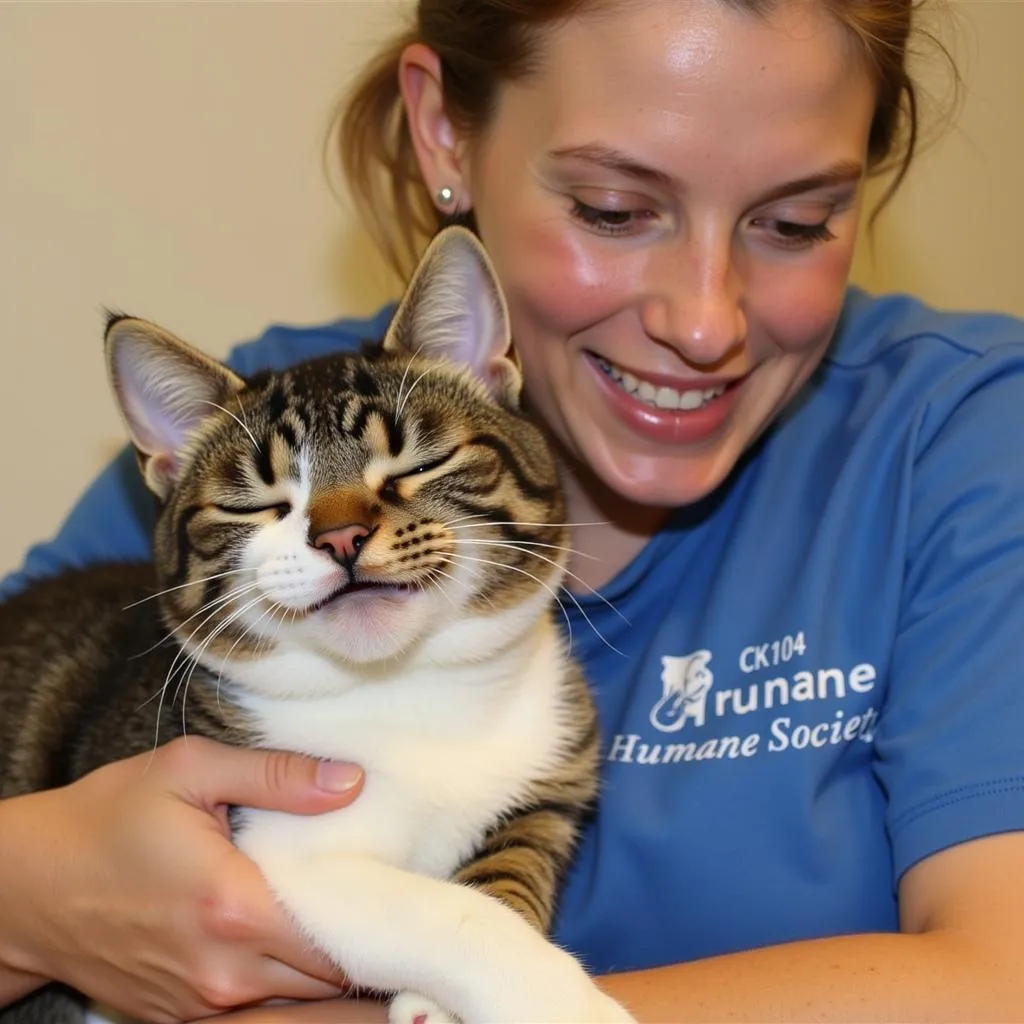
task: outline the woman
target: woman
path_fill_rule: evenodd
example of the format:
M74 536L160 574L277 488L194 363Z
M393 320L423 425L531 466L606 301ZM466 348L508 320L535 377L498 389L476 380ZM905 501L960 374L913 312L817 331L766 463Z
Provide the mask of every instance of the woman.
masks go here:
M910 2L455 0L420 0L418 29L381 55L356 92L341 130L348 170L393 257L407 259L413 239L454 214L472 221L488 248L507 294L529 398L563 456L574 523L575 571L574 645L594 685L607 743L602 808L566 888L556 932L641 1019L1011 1019L1024 1004L1016 963L1024 949L1024 746L1014 644L1024 625L1024 473L996 440L1024 433L1024 325L1006 318L942 316L904 298L872 299L847 287L865 174L890 165L904 173L913 150L912 88L905 69ZM324 790L301 759L225 751L208 745L166 750L146 777L127 761L61 790L0 805L0 903L13 908L0 926L0 998L13 999L44 978L58 978L154 1021L193 1017L268 996L317 996L331 990L331 971L302 952L245 861L227 844L218 808L235 801L311 814L354 798L360 777L342 765ZM27 572L147 550L132 468L123 459L93 486L54 542L29 555ZM389 309L367 324L344 321L319 330L273 331L232 358L243 373L381 336Z

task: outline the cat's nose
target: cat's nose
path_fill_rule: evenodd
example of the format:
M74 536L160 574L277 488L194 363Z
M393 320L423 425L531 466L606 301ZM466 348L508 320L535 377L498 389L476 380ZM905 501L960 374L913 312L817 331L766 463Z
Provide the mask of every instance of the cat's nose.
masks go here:
M346 526L321 532L313 540L314 547L326 551L338 562L342 564L351 564L356 558L371 533L369 528L361 524L351 524Z

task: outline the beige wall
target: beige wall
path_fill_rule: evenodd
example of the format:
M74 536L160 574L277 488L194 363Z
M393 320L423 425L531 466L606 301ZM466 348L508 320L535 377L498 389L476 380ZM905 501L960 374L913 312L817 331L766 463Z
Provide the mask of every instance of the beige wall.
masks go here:
M319 147L331 102L347 75L406 5L402 0L342 0L332 3L42 3L0 4L0 337L4 348L0 379L0 467L4 489L0 539L0 573L17 564L26 545L51 533L76 495L122 442L122 431L107 394L100 355L100 305L115 306L155 319L217 354L273 321L310 322L374 308L390 291L386 276L324 183ZM876 288L907 288L940 305L999 307L1024 314L1019 268L1024 259L1024 210L1019 185L1024 157L1024 84L1018 52L1024 41L1024 2L972 0L954 5L960 17L969 91L959 126L922 164L875 234L876 260L861 259L856 276Z

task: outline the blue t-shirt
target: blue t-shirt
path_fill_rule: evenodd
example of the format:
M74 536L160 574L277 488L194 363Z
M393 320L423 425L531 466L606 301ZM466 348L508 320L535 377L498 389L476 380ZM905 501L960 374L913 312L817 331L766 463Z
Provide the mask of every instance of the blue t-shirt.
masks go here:
M851 288L833 346L799 398L709 499L676 512L667 527L598 596L577 594L566 606L574 650L592 682L605 737L604 781L600 813L587 831L562 899L555 937L598 971L649 967L790 940L898 928L896 885L909 866L945 847L987 834L1024 828L1024 660L1016 647L1024 635L1024 459L1015 444L1024 437L1024 323L1004 316L939 314L903 296L875 299ZM36 547L0 593L8 593L30 577L105 558L146 557L153 509L127 453L96 481L52 543ZM366 321L343 321L317 329L274 328L229 358L241 373L281 366L382 336L393 307Z

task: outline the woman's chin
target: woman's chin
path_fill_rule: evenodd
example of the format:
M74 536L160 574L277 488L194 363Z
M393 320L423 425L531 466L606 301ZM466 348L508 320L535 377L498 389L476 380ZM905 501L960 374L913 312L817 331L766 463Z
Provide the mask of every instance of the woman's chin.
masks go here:
M592 439L582 457L594 468L591 481L583 487L596 497L595 491L610 492L600 504L608 504L608 499L642 508L667 510L699 502L719 487L735 465L737 459L719 449L702 452L676 452L660 455L639 452L610 444L594 445Z

